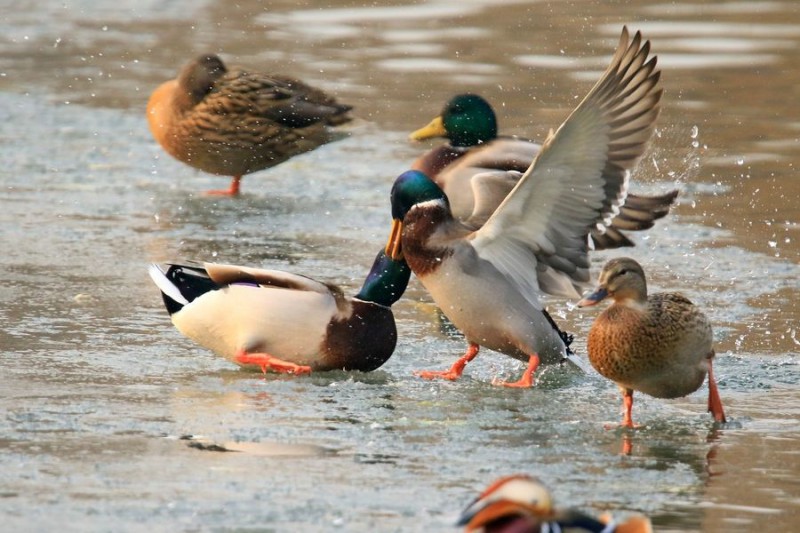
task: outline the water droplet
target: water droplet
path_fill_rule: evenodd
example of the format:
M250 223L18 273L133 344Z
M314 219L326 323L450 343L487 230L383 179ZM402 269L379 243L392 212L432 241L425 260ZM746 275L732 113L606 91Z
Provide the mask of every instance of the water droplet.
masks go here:
M740 156L738 156L735 161L736 165L740 166L744 164L744 157Z
M699 133L699 129L695 124L691 129L690 135L692 139L696 139L698 137Z

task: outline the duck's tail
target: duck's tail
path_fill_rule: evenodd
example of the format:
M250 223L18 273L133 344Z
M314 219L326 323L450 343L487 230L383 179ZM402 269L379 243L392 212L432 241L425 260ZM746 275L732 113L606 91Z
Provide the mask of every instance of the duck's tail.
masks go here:
M197 297L220 287L210 279L204 267L185 264L170 264L166 270L155 264L151 264L148 271L151 278L160 290L166 307L170 315L179 311Z
M565 359L569 361L585 373L590 373L591 371L590 366L582 359L571 350L570 346L574 340L574 335L567 333L559 328L557 324L545 308L542 312L550 324L560 337L565 346Z

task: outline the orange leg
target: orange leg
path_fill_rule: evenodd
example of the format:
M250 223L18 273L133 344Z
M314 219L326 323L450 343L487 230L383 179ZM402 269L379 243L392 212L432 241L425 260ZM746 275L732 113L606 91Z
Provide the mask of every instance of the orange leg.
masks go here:
M623 414L623 420L620 427L634 428L636 427L632 421L633 392L633 390L626 388L623 392L623 405L624 409Z
M211 190L206 192L205 195L237 196L240 192L240 188L241 176L233 176L229 189L217 190Z
M297 375L311 373L311 367L299 365L279 359L265 353L248 353L241 349L235 356L235 361L241 364L259 365L265 375L269 369L278 373L287 373Z
M622 423L617 426L616 425L608 424L604 425L604 429L613 429L617 427L629 428L633 429L642 427L640 425L634 424L632 420L633 394L634 390L620 387L623 394L623 418ZM623 454L625 451L625 447L623 444Z
M479 345L471 343L470 344L465 354L455 362L449 370L445 371L417 371L413 374L424 379L432 379L439 378L453 381L461 377L466 364L471 361L477 356L479 349Z
M711 412L714 417L715 421L722 423L726 423L726 419L716 383L714 378L712 368L712 360L709 360L708 379L709 394L708 401L708 411Z
M494 385L519 388L528 388L534 386L533 375L540 364L540 360L537 354L530 355L528 366L519 380L515 382L508 382L497 380L492 380Z

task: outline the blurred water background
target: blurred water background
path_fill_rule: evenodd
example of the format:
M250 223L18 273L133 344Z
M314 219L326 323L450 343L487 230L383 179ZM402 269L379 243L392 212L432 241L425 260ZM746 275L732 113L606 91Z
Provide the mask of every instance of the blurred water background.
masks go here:
M376 2L341 0L294 2L151 0L32 2L7 0L0 21L0 260L5 282L0 287L0 517L7 531L453 531L456 514L493 478L515 472L535 473L551 486L559 503L596 511L647 512L658 531L796 530L800 515L800 374L798 370L800 299L800 143L800 7L794 1L710 2L449 0ZM496 104L502 131L539 139L560 123L596 79L612 54L622 25L642 30L659 56L665 91L657 136L636 175L633 190L646 194L681 188L678 206L651 231L636 235L637 248L593 255L597 270L606 258L623 253L642 261L654 289L683 291L705 309L715 324L718 383L731 423L716 429L705 412L706 388L681 400L663 401L637 395L635 417L647 427L633 433L603 430L603 421L618 421L621 401L615 386L599 377L549 367L531 391L491 387L491 378L517 376L521 365L500 354L482 353L458 383L424 382L410 375L413 369L446 367L464 350L464 341L441 317L417 281L395 308L400 338L396 354L372 374L322 373L297 379L244 372L195 345L175 331L146 272L147 263L178 259L199 259L290 270L357 290L389 228L388 192L392 182L425 147L406 142L407 133L427 123L455 92L478 92ZM228 180L196 172L163 153L147 132L144 109L149 92L194 54L217 52L229 63L293 75L329 90L357 109L346 138L244 179L241 199L203 197L201 191L225 186ZM576 334L579 354L595 312L575 310L568 300L550 299L547 305L564 328ZM229 453L202 450L201 442L239 450Z

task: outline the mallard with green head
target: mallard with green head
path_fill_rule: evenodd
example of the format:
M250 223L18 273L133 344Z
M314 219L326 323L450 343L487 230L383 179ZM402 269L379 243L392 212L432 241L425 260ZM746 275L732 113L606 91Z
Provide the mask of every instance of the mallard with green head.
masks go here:
M714 356L712 327L709 320L690 300L678 293L648 293L644 270L639 263L630 258L615 258L606 263L599 277L597 289L577 303L582 307L594 305L610 297L614 302L596 318L590 330L587 347L590 362L600 374L616 383L623 393L623 427L635 427L632 418L633 392L638 391L657 398L677 398L696 392L708 376L708 410L717 422L724 423L726 419L712 370L712 363Z
M171 264L165 269L152 264L149 273L159 289L173 323L179 331L202 346L241 366L256 366L263 370L296 374L337 369L371 371L381 366L392 354L396 344L397 332L391 307L405 291L411 271L405 262L392 260L380 251L359 293L353 297L346 297L341 288L288 272L209 263L195 264Z
M588 235L591 227L608 225L625 199L631 169L640 158L653 131L662 92L655 57L649 58L650 46L638 33L631 39L625 27L610 66L580 104L549 138L518 184L480 229L475 230L454 217L447 196L437 184L420 171L409 171L396 178L391 194L393 224L386 251L395 260L405 259L443 313L465 335L470 347L449 371L420 373L421 377L456 379L482 346L528 362L528 368L520 381L508 385L529 386L538 364L559 362L569 355L565 337L545 311L540 299L543 294L577 297L589 279Z
M477 230L486 221L514 187L541 149L541 145L530 140L517 137L499 135L496 116L492 107L483 97L473 94L460 94L450 100L439 115L426 126L412 133L409 138L417 141L437 137L444 137L448 142L430 150L413 162L412 169L419 170L433 179L447 194L454 217ZM623 231L639 231L651 228L657 220L667 215L679 191L674 190L662 195L647 196L628 194L611 223L602 230L594 227L590 233L593 249L608 249L635 245Z
M340 104L331 96L298 80L284 76L247 71L240 68L228 69L217 55L203 55L188 63L175 79L163 83L151 94L147 107L147 117L151 132L162 148L175 158L193 167L209 173L233 177L228 190L209 191L209 194L237 195L240 190L240 181L244 175L274 166L296 155L313 149L331 140L329 127L348 122L351 106Z
M547 532L622 533L652 533L652 525L647 517L636 515L618 523L608 515L596 518L577 510L570 508L561 509L554 506L553 498L548 488L536 478L522 474L518 474L500 478L487 487L462 513L457 525L464 526L467 533L543 533Z

